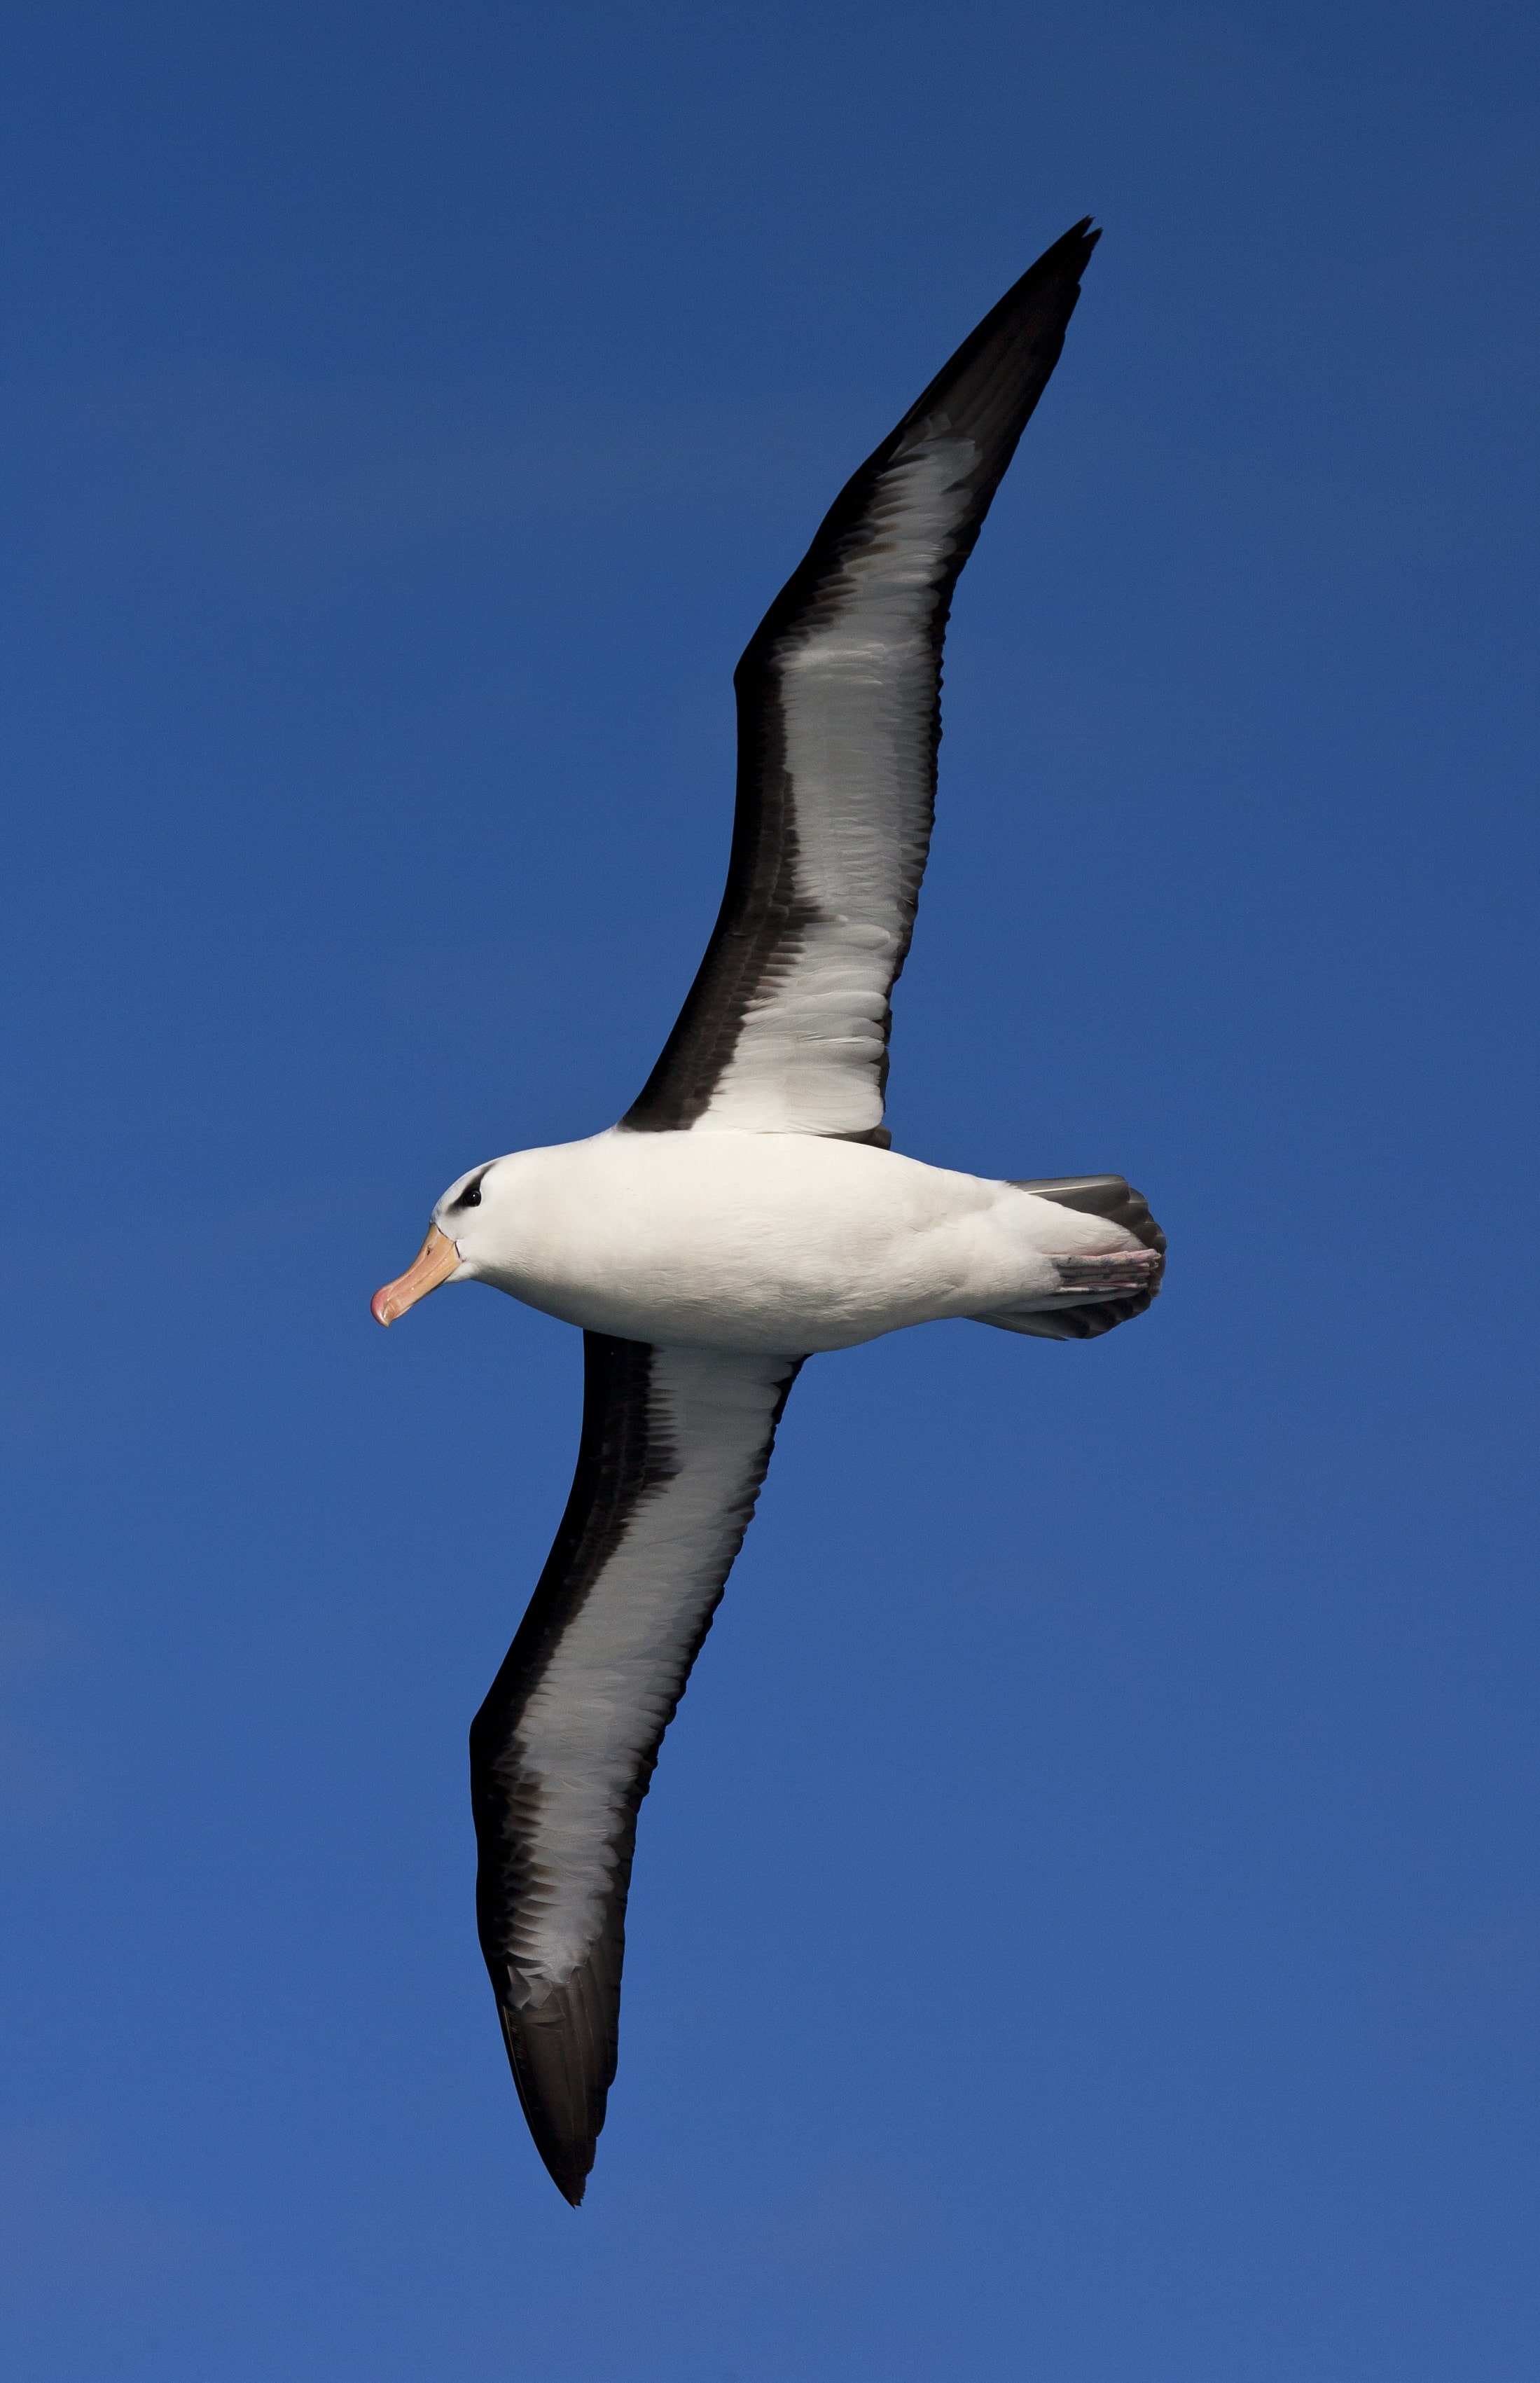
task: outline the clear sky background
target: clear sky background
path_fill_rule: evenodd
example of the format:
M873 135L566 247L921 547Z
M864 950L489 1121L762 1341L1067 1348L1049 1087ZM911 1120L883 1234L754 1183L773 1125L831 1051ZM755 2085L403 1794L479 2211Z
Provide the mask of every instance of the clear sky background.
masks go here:
M4 35L9 1179L0 2344L18 2383L1530 2383L1540 2365L1534 1200L1536 17L1521 6L712 5L10 4ZM537 1575L576 1450L578 1337L480 1289L440 1294L384 1338L365 1302L413 1254L439 1191L474 1161L608 1124L651 1067L715 915L731 824L733 661L840 484L1031 257L1089 210L1106 226L1065 355L961 587L949 650L939 833L897 1016L890 1123L912 1154L994 1174L1125 1169L1171 1233L1169 1290L1151 1317L1089 1348L935 1327L807 1368L756 1524L642 1815L617 2084L586 2207L561 2204L524 2135L474 1933L464 1733Z

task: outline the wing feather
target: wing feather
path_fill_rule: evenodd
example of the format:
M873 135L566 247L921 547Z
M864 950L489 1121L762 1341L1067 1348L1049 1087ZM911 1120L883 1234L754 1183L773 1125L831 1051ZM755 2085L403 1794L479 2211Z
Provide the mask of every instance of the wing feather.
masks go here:
M587 1333L581 1450L569 1503L532 1602L471 1732L472 1795L478 1842L478 1925L516 2083L536 2147L569 2202L581 2201L615 2070L625 1908L638 1814L659 1751L756 1504L798 1359L661 1348Z
M1096 234L1086 219L1047 251L981 323L837 498L805 559L760 624L736 671L740 756L733 839L724 901L701 968L658 1064L622 1125L639 1131L692 1128L795 1130L881 1141L892 989L908 951L933 819L942 643L954 589L1022 432L1056 363Z

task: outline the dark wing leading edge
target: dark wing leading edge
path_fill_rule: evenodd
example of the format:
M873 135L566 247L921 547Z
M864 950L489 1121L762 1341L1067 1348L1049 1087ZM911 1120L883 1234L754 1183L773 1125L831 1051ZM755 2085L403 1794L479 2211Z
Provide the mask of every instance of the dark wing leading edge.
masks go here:
M479 1853L477 1921L518 2091L537 2148L560 2191L575 2205L582 2198L616 2064L624 1913L638 1813L665 1734L753 1512L798 1359L665 1349L587 1333L581 1450L568 1506L531 1604L471 1732L472 1791Z
M908 950L933 818L942 642L954 588L1021 434L1055 364L1096 234L1086 219L1050 248L981 323L834 501L804 561L762 621L734 674L740 723L736 811L726 895L703 963L656 1068L622 1124L634 1130L739 1128L881 1140L890 993Z

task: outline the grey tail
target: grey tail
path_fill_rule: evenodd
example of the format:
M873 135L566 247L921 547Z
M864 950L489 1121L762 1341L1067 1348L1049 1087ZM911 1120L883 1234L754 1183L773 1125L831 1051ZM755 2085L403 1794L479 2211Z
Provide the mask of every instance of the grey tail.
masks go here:
M1015 1187L1079 1212L1103 1216L1129 1231L1145 1247L1164 1257L1167 1238L1152 1217L1147 1201L1120 1176L1108 1174L1076 1178L1015 1179ZM1146 1311L1159 1292L1159 1278L1154 1283L1117 1298L1043 1309L995 1311L971 1319L1025 1335L1060 1340L1094 1339Z

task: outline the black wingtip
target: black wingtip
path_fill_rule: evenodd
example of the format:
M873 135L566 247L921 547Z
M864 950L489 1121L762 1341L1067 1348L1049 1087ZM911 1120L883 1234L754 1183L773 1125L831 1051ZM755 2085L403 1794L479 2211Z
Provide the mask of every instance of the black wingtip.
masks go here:
M614 2078L618 2050L618 2012L623 1939L617 1921L584 1964L537 2004L517 2006L499 1994L499 2018L515 2084L535 2146L553 2182L572 2207L581 2204L605 2119L609 2088Z
M537 2144L548 2173L567 2204L575 2209L581 2206L585 2197L588 2173L593 2162L595 2145L585 2146L585 2159L581 2149L575 2161L564 2161Z
M548 2064L531 2056L533 2048L513 2014L502 2011L505 2040L520 2102L536 2151L549 2177L570 2206L576 2208L582 2204L597 2151L598 2130L590 2134L580 2127L561 2124L560 2105L567 2097L551 2090L554 2080L538 2072Z
M1102 236L1102 227L1093 227L1093 217L1089 215L1071 227L1043 254L1030 270L1050 268L1078 252L1078 266L1080 271Z

